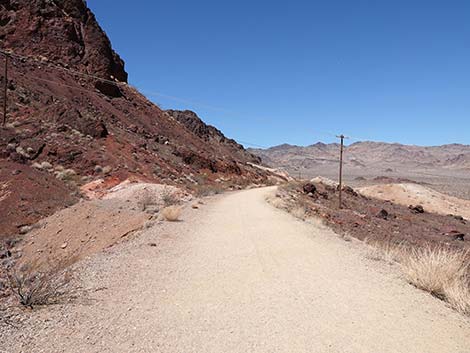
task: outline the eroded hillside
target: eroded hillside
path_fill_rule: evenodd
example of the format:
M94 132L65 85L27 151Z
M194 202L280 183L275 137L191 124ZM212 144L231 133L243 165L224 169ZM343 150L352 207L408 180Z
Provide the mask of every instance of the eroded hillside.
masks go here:
M103 177L111 187L130 176L146 181L185 185L211 182L221 177L234 183L265 180L267 173L251 166L246 162L258 162L258 158L249 153L232 140L222 137L213 138L213 127L207 127L200 119L196 130L159 108L127 83L127 76L122 59L113 51L110 41L97 22L93 14L82 0L55 1L51 0L6 0L0 6L0 47L9 54L7 123L0 132L0 158L9 164L2 164L2 192L10 197L23 198L31 190L16 188L15 179L22 178L37 185L40 193L48 193L54 197L64 189L73 196L55 204L42 207L25 201L25 214L37 213L37 217L29 217L26 223L24 216L12 222L3 206L0 219L17 229L23 225L70 203L77 196L78 186ZM51 177L56 179L60 186L49 183ZM2 222L2 235L8 235Z

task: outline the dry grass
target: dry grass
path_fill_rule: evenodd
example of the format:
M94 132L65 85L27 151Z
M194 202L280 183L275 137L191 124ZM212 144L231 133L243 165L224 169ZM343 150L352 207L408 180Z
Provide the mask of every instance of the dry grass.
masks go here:
M364 242L371 246L370 247L367 256L370 259L378 261L383 261L389 264L397 263L401 262L407 252L407 244L403 241L397 243L389 239L381 241L370 241L365 238Z
M181 214L181 208L175 205L167 207L166 207L160 211L163 218L164 219L167 221L173 222L178 221Z
M412 248L401 261L401 267L409 283L419 288L428 292L437 297L450 303L456 309L466 314L470 314L470 297L468 252L461 251L442 246L433 248L428 246L426 247Z
M390 264L397 263L409 283L418 288L428 292L434 296L449 303L454 309L464 314L470 315L470 271L469 252L451 248L446 246L424 246L420 247L416 246L411 246L402 242L397 244L391 241L371 242L366 241L371 247L370 251L367 257L374 260L381 260Z
M370 241L366 239L365 241L370 247L367 257L374 260L384 261L390 264L397 264L409 283L420 289L428 292L446 302L457 311L470 315L470 253L447 246L414 245L402 240L386 239ZM309 203L299 195L300 184L296 182L289 182L279 187L278 192L284 203L284 208L297 218L311 220ZM266 199L272 204L276 204L276 198L274 194ZM342 238L348 240L347 235Z

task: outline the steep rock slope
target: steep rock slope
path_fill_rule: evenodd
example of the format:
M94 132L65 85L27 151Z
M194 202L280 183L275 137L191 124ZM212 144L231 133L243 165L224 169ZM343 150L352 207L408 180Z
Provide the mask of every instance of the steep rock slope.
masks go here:
M78 186L98 178L104 178L115 184L129 177L158 182L188 185L196 182L198 174L204 174L204 181L209 182L223 176L227 180L264 181L268 174L252 167L248 163L258 159L227 139L207 138L163 111L126 83L127 76L122 59L113 50L108 38L83 0L5 0L0 3L0 48L9 53L8 98L8 122L0 131L0 158L8 162L36 167L35 179L43 178L44 182L37 183L43 192L56 193L58 189L44 180L52 175L75 195ZM5 192L25 194L30 191L17 189L8 173L2 173L9 179L0 181L7 186ZM3 224L11 224L7 216L0 221L0 229L4 229ZM200 121L200 130L214 130ZM0 72L3 72L4 62L1 57ZM49 212L62 205L54 205ZM63 207L71 201L64 200ZM26 207L37 207L34 203ZM23 222L18 219L17 227Z
M195 112L188 110L183 111L175 110L166 110L165 112L167 113L185 126L189 130L202 139L207 142L222 145L228 149L233 156L237 156L240 160L245 160L252 163L260 163L261 159L257 156L246 151L243 146L232 139L228 138L219 130L215 127L204 123Z

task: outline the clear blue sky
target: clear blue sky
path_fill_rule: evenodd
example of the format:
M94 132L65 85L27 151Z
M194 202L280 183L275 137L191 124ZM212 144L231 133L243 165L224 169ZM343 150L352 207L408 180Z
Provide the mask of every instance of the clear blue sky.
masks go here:
M342 132L357 138L410 144L433 145L456 142L470 144L470 0L382 0L264 1L252 0L222 1L88 0L88 4L111 39L113 46L125 60L130 82L163 108L190 109L195 111L207 122L219 128L231 138L267 146L285 143L307 145L320 140L328 142L334 139L331 134ZM163 95L178 97L180 101Z

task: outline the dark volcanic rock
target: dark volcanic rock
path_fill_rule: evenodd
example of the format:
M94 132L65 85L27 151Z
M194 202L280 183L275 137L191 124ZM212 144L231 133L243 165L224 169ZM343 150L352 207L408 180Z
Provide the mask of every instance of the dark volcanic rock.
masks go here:
M112 49L110 41L83 0L52 1L46 0L4 0L0 6L0 17L1 21L0 32L1 45L2 49L11 49L18 54L35 56L39 58L59 63L71 68L109 79L114 78L120 81L127 82L127 74L124 69L124 62Z
M350 195L354 196L358 196L358 194L352 187L345 185L342 187L342 191Z
M122 92L119 87L115 84L109 82L103 81L97 81L95 85L95 88L100 92L104 94L109 97L116 98L121 97L123 96Z
M304 185L303 188L304 193L308 194L310 193L314 194L316 191L316 187L315 185L311 183L308 183Z
M457 230L453 230L449 231L442 234L444 235L451 238L453 240L455 240L464 241L465 235L464 233L460 232Z
M386 220L388 219L389 215L388 211L384 210L386 209L381 209L376 215L376 217Z
M182 124L189 130L204 140L223 144L228 146L235 151L243 151L244 154L250 156L250 162L259 164L262 160L260 158L247 152L242 145L238 144L235 140L227 138L222 132L213 126L206 124L199 118L197 114L189 110L182 111L176 110L166 110L165 112Z
M424 209L422 205L415 205L417 206L410 205L409 208L413 213L419 214L424 213Z

